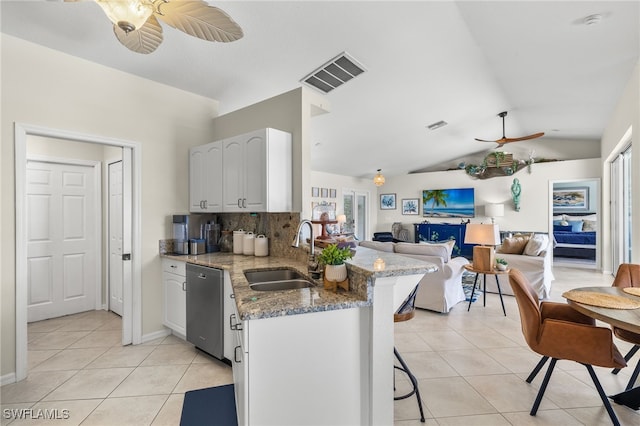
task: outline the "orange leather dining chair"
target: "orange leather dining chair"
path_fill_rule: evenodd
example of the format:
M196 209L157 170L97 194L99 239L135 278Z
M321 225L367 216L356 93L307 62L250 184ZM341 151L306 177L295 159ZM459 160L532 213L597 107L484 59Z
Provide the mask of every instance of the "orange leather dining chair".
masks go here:
M576 311L567 304L547 301L539 302L537 294L523 274L518 269L512 269L508 277L519 309L523 335L530 349L543 356L527 379L527 383L531 383L537 374L550 357L551 361L529 415L535 416L556 363L559 360L571 360L585 365L614 425L620 424L602 387L592 365L610 368L621 368L627 365L614 343L611 329L595 326L595 320Z
M640 287L640 265L636 264L621 264L618 269L612 286L621 288L632 287ZM629 361L640 348L640 334L629 331L612 326L613 333L618 338L634 345L624 357L625 361ZM631 389L635 383L640 373L640 359L639 359L627 385L626 390ZM617 368L613 370L613 374L617 374L621 369Z

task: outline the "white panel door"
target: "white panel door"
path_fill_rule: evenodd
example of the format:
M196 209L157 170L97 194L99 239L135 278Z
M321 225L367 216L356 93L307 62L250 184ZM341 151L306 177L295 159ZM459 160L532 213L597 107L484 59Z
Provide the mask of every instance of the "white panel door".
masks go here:
M98 236L96 230L100 215L96 208L95 177L93 167L83 165L27 161L27 172L26 210L27 218L27 256L28 322L36 321L96 309L96 290L100 272L96 266L97 252L96 243Z
M123 315L123 273L122 246L123 230L122 226L123 220L122 214L123 210L122 198L123 194L122 169L122 161L109 164L109 273L109 310L121 316Z

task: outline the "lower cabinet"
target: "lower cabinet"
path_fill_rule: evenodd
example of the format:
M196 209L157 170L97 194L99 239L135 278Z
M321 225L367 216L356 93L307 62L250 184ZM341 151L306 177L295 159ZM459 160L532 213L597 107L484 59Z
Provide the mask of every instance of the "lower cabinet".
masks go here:
M178 261L166 258L162 259L163 265L163 324L168 327L174 332L184 338L186 335L186 262Z
M291 425L320 424L343 425L363 424L367 422L368 402L362 395L363 386L368 386L367 363L361 359L367 350L367 340L363 339L360 327L363 312L358 308L243 321L238 319L237 311L230 314L229 325L234 335L234 350L232 363L238 421L238 425L257 425L268 424Z

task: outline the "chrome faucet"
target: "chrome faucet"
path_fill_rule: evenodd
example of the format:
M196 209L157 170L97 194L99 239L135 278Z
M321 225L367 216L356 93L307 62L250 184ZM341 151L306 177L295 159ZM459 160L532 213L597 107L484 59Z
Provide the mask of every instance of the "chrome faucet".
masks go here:
M303 225L306 224L309 226L310 232L310 256L314 256L314 242L313 227L311 221L307 219L303 219L299 224L298 229L297 227L296 235L292 244L292 247L298 248L300 243L300 235Z
M308 224L310 231L310 252L308 257L307 266L308 272L311 274L312 278L318 278L319 273L318 268L320 266L315 257L314 244L314 237L313 226L311 221L307 219L303 219L299 224L298 229L297 227L296 235L292 244L292 247L298 248L300 243L300 235L303 225Z

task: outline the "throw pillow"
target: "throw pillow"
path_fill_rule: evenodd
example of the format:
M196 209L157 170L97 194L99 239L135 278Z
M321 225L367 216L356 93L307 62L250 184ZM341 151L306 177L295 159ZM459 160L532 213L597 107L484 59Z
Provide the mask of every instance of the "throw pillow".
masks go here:
M553 227L553 231L556 232L572 232L572 228L571 226L567 226L555 225Z
M533 256L539 256L548 245L548 240L547 235L541 234L537 234L528 241L523 252L524 255Z
M583 228L583 221L581 220L577 220L579 221L568 221L568 225L572 227L571 232L582 232Z
M526 245L531 238L532 234L517 234L513 236L502 239L502 243L497 252L505 254L522 254Z
M583 224L582 231L586 232L591 231L596 231L597 222L594 220L583 220Z

